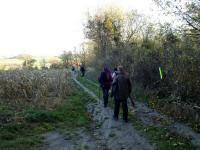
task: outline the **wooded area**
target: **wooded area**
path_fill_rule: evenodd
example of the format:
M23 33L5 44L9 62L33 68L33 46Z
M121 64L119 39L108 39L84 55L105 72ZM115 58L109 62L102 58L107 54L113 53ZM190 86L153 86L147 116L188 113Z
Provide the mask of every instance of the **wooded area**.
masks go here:
M170 102L181 102L200 106L200 27L200 2L195 0L180 2L164 0L155 0L155 3L166 13L174 15L177 17L177 22L180 21L180 25L175 27L173 26L174 22L166 24L157 24L152 22L148 19L134 11L124 12L122 9L114 7L108 7L99 9L95 14L88 13L88 19L84 30L86 38L90 40L84 44L87 46L87 65L95 69L97 73L102 67L106 65L112 68L116 67L118 65L123 65L127 70L134 84L140 85L145 89L155 90L158 99L166 99ZM163 78L161 79L159 72L159 66L163 73Z

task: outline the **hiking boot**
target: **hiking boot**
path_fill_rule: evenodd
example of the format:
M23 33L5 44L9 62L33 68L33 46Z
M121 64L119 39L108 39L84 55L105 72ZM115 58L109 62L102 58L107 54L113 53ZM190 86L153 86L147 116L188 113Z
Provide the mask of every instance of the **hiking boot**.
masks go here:
M116 122L118 119L118 117L114 116L113 115L113 118Z
M128 123L128 120L125 120L123 119L125 123Z
M125 123L128 123L128 119L123 119Z

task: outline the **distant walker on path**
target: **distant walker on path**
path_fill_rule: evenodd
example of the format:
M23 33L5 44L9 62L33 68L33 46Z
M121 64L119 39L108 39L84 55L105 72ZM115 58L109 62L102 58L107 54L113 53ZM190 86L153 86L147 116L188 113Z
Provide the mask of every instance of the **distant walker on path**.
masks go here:
M81 76L84 77L85 73L86 69L85 71L85 66L83 65L80 66Z
M76 70L74 66L71 67L72 75L75 76L76 74Z

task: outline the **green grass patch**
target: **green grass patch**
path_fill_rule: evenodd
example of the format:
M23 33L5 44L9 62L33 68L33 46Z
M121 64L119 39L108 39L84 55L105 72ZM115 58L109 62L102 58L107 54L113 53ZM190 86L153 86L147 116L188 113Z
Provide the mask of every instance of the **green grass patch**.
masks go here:
M98 83L96 83L92 84L92 81L89 80L84 77L79 76L78 75L77 80L86 87L91 90L98 96L99 96L99 93L101 97L102 95L102 91L100 87L99 85L98 87Z
M24 106L22 103L18 106L17 105L18 110L15 110L16 106L12 105L1 103L0 108L0 149L26 149L33 145L40 145L42 141L42 134L55 129L60 129L73 130L80 127L87 127L91 124L91 118L86 109L86 104L94 100L72 84L73 91L66 99L62 101L62 103L52 108L37 106L32 105L32 104Z

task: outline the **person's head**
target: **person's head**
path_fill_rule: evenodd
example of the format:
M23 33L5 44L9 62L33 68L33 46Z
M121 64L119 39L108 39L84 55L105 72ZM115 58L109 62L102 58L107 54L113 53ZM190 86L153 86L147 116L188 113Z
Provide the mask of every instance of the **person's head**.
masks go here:
M103 70L106 72L109 70L108 67L104 67Z
M118 71L116 67L114 68L114 72Z
M106 65L103 70L105 71L103 72L110 72L110 70Z
M119 73L120 73L124 74L125 72L124 68L122 67L124 66L118 66L118 69Z

